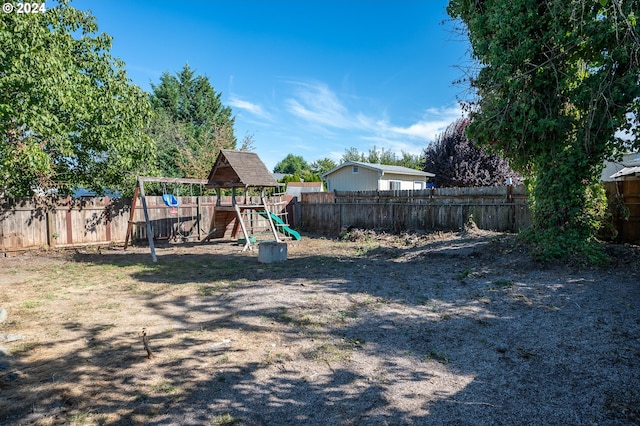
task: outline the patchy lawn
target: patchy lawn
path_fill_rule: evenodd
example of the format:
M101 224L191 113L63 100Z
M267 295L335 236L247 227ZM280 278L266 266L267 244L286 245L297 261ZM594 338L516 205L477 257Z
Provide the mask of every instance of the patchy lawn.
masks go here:
M237 244L223 243L166 246L158 249L158 263L153 264L147 248L117 248L27 254L0 259L0 305L9 315L0 326L0 424L174 424L178 425L343 424L576 424L623 425L640 423L640 248L631 246L609 246L615 262L603 269L541 265L530 262L513 235L484 232L391 235L355 230L339 241L306 236L299 242L289 242L286 263L258 264L257 251L241 253ZM143 331L153 356L149 359L143 343Z

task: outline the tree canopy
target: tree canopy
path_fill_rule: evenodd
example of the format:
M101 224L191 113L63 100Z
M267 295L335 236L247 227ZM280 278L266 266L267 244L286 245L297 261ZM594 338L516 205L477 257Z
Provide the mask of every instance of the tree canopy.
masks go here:
M637 1L609 0L449 0L448 13L464 23L464 29L470 39L472 52L481 69L471 77L470 84L477 90L478 100L466 104L472 114L468 132L472 139L495 147L505 153L511 164L530 179L533 215L533 227L529 234L537 249L536 254L544 259L574 256L596 260L601 258L595 236L604 214L604 195L599 179L604 161L631 148L639 146L637 122L640 115L640 42ZM620 138L620 129L632 132L631 140Z
M424 161L423 166L425 171L436 174L431 181L440 187L459 187L504 185L507 178L511 178L514 183L519 182L520 178L517 173L513 172L510 168L507 160L494 153L487 152L487 149L473 144L466 135L465 130L469 123L469 119L462 118L456 121L448 126L446 130L430 145L424 151Z
M341 163L352 161L369 163L374 164L378 164L402 166L419 170L421 170L421 159L420 155L413 155L403 151L399 157L396 153L384 148L379 149L375 146L366 153L366 154L359 151L357 148L353 147L346 149L341 159Z
M274 167L274 172L277 173L290 174L292 175L297 173L300 174L311 169L302 156L296 155L290 153L282 160L277 163Z
M314 162L310 164L311 172L318 176L319 176L328 171L336 167L337 165L335 161L327 157L319 159Z
M320 181L320 179L318 175L312 171L311 167L302 156L295 155L290 153L282 160L275 165L274 169L274 173L282 173L288 175L281 180L283 183L305 181L305 182Z
M158 167L161 175L174 177L205 178L213 165L220 149L235 149L236 141L233 129L234 120L231 108L223 105L221 99L221 93L217 93L206 76L198 75L186 64L181 71L173 75L164 72L158 85L152 85L151 104L156 114L148 129L148 134L156 142L158 150Z
M106 189L118 190L131 187L132 178L154 157L153 145L142 129L151 116L147 95L127 78L123 62L110 55L111 37L98 31L95 18L88 12L76 10L61 0L57 6L51 7L44 13L23 14L9 13L0 15L0 167L0 193L10 197L29 196L54 190L64 194L79 186L90 188L99 193Z

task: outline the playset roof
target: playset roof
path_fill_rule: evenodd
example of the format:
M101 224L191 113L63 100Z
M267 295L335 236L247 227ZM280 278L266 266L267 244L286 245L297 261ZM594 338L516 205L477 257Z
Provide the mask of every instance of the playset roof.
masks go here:
M272 175L256 153L243 151L225 150L221 150L209 175L207 186L215 188L254 187L277 187L278 184Z

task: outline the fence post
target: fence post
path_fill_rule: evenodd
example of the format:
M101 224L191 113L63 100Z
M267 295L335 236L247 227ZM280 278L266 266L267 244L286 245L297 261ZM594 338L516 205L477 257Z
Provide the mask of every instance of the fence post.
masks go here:
M202 240L201 239L201 230L200 217L201 213L200 196L196 196L196 217L195 222L197 229L198 241Z
M110 212L111 206L111 201L110 197L106 196L105 198L104 196L105 208L105 237L108 242L112 242L111 231L111 210Z
M46 211L46 216L47 238L47 243L50 248L55 248L55 243L56 236L55 225L54 214L51 214L56 211L48 208Z
M71 196L67 196L66 200L67 208L65 209L66 215L65 219L66 229L66 233L67 239L66 244L73 244L73 234L72 211L72 201Z
M510 232L515 232L516 224L515 225L516 219L515 220L516 212L515 205L513 202L513 184L511 183L511 179L507 179L506 195L506 199L510 206L509 205L510 220L508 221L509 225Z

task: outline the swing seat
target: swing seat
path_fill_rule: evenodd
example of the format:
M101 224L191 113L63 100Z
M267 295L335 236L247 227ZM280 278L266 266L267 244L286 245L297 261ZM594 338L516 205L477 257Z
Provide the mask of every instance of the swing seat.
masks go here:
M177 199L174 195L170 194L164 194L162 197L163 201L167 207L175 208L179 204Z
M174 195L170 194L164 194L162 197L163 201L167 207L170 207L170 214L177 214L177 207L179 203L177 199Z

